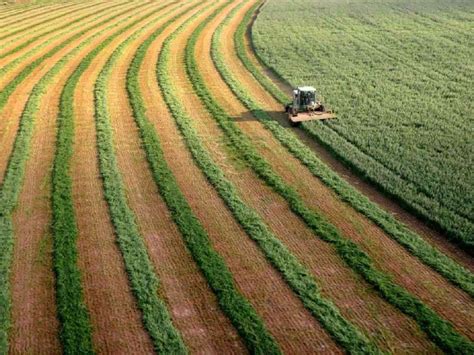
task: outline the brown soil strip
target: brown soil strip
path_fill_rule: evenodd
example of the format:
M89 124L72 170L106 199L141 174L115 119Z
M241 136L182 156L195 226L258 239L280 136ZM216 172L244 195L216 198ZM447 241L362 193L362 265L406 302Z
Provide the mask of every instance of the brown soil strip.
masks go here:
M0 59L0 68L6 65L38 45L48 40L57 35L56 31L41 38L37 41L33 42L24 48L3 58ZM85 23L94 17L94 14L100 10L113 6L111 3L105 3L100 6L95 6L92 8L87 8L79 11L67 18L67 22L71 22L85 15L92 15L91 17L83 20ZM4 47L0 49L0 54L6 53L27 41L32 37L37 35L39 31L35 31L31 34L26 34L21 36ZM49 25L40 33L42 33L65 24L66 20L61 20L64 22ZM66 33L59 38L53 41L56 45L63 39L70 35ZM114 6L111 11L103 14L104 17L109 16L114 12L118 12ZM79 25L79 23L75 23L70 27L75 27ZM68 30L65 28L57 32L62 32ZM55 45L48 44L49 48L51 48ZM4 81L3 77L2 75L0 83Z
M16 240L14 250L11 279L12 291L12 325L10 337L10 353L15 354L35 353L60 354L61 350L58 337L58 322L56 316L54 288L54 275L52 269L52 237L50 233L51 210L50 199L51 190L50 181L50 169L52 165L55 150L56 120L58 112L59 99L64 83L74 70L84 55L98 44L108 33L104 33L103 37L94 41L77 56L67 64L65 68L51 86L42 100L40 112L36 118L31 154L26 167L24 185L20 195L18 207L13 215Z
M124 56L120 58L112 74L114 80L110 82L109 108L115 133L114 137L118 162L127 191L130 205L137 217L137 221L155 267L162 286L160 292L167 302L174 323L181 333L186 344L192 353L245 353L245 348L233 326L220 309L215 296L188 251L177 228L160 196L150 172L128 101L125 85L125 75L136 49L159 25L157 24L129 46ZM164 32L169 33L188 17L195 13L197 9L172 25ZM147 75L153 75L154 70L150 70ZM167 18L174 16L177 12L167 16Z
M26 37L49 26L62 22L76 10L77 11L97 5L92 3L87 4L79 3L78 4L63 6L50 12L25 21L19 19L15 26L8 26L5 31L0 31L0 37L7 36L4 40L8 41L13 38L20 38L24 36ZM61 18L53 19L53 18L61 15ZM19 30L21 31L13 35L13 33ZM40 23L47 20L47 23ZM48 21L49 17L53 20Z
M82 271L85 302L89 310L93 327L93 340L97 353L153 353L152 343L142 325L141 316L131 292L121 252L118 247L103 193L97 158L93 89L98 74L115 48L133 32L149 21L149 19L121 35L110 44L83 74L75 95L75 143L71 169L71 174L73 181L73 198L79 232L78 237L79 267ZM131 21L144 14L142 10Z
M387 349L409 349L413 351L428 349L436 351L434 347L418 329L417 325L411 320L405 317L371 292L364 282L345 267L331 248L314 237L310 231L289 210L286 203L268 188L239 160L238 156L227 148L225 138L193 92L191 85L187 80L183 63L183 48L191 31L186 31L175 44L171 57L175 59L172 72L176 87L181 88L175 92L182 100L195 120L195 125L212 155L231 181L235 183L241 195L248 204L256 209L272 230L316 277L320 280L324 295L332 299L346 317L375 338L380 346ZM213 66L209 54L211 36L217 24L224 19L224 15L221 15L206 28L197 45L198 49L197 56L207 83L216 91L220 91L224 86ZM286 338L284 332L277 334L278 328L274 332L278 341L289 346L289 352L295 345L292 339ZM202 215L201 220L205 220L208 207L197 207L195 212ZM273 325L278 315L272 314L267 322L270 329L279 324ZM304 325L290 314L288 319L294 320L296 329ZM183 173L187 178L182 185L189 185L189 180L195 181L194 177L190 180L188 173ZM169 146L176 145L180 139L178 135ZM237 283L242 282L242 288L245 293L243 281L238 281L238 273L234 272ZM245 238L242 238L236 248L241 247ZM177 152L171 151L168 156L175 157ZM160 131L164 130L165 122L160 125ZM251 281L260 285L261 279ZM233 97L231 93L226 92L226 96ZM221 219L213 222L223 224ZM265 292L267 297L276 297ZM182 162L182 158L173 160ZM241 263L244 257L239 257ZM216 247L221 243L216 242Z
M18 127L20 117L31 90L39 79L62 57L68 53L86 38L91 36L97 31L102 31L111 24L107 23L92 31L87 33L71 43L50 58L46 60L34 70L16 89L12 94L0 114L0 177L3 178ZM130 15L126 14L113 21L118 21ZM40 56L45 53L42 51L36 55ZM133 11L131 6L130 10Z
M305 351L310 352L326 351L339 352L338 348L325 332L312 318L282 280L279 274L268 264L255 245L246 235L230 214L221 200L194 163L163 101L154 76L148 75L154 68L163 38L171 31L166 31L150 48L141 72L142 91L147 103L148 116L153 119L163 147L167 161L174 173L181 189L195 213L207 231L214 247L225 260L234 277L239 290L248 298L284 351L289 352ZM199 24L197 20L173 42L172 57L180 53L193 28ZM182 63L175 63L183 69Z
M318 143L304 131L298 128L291 128L305 144L315 152L319 158L336 172L344 179L374 202L384 209L392 214L396 218L448 256L474 273L474 258L456 245L449 242L446 236L409 212L396 202L381 192L375 187L363 179L346 166L329 152L328 150ZM262 106L266 108L273 118L286 127L290 127L286 116L283 112L283 107L260 87L258 90ZM290 85L282 80L271 70L262 66L255 56L249 37L251 35L247 32L246 41L247 53L255 65L271 79L282 90L290 96L292 89Z
M219 90L215 90L216 95L233 116L244 118L237 121L242 130L247 133L256 144L257 149L267 159L278 174L288 183L295 187L308 205L326 216L343 234L359 244L373 259L377 267L394 276L394 280L418 297L444 317L452 322L459 331L472 339L474 335L474 303L468 295L454 286L430 268L423 264L366 218L339 200L337 196L319 180L314 178L306 168L282 147L262 125L254 120L249 120L242 105L231 95L229 89L225 90L219 84ZM249 91L253 93L254 99L264 103L268 96L245 69L234 54L232 41L227 41L222 44L224 58L233 70L234 74ZM243 15L242 12L223 33L223 38L231 38Z
M7 29L16 25L22 25L26 24L30 21L35 19L42 18L45 14L53 15L56 11L60 11L67 8L72 6L72 3L67 4L63 3L64 4L55 4L51 6L43 6L39 8L34 9L30 9L30 10L19 15L13 16L0 20L0 30L2 33Z
M92 22L84 24L90 20L88 19L83 20L82 28L78 28L73 31L64 34L50 43L40 50L21 62L13 69L6 73L0 74L0 87L4 87L6 85L20 72L28 65L35 60L43 55L68 38L81 31L83 28L88 27L100 22L105 18L113 15L114 13L118 13L125 10L128 7L124 6L119 8L113 8L110 12L104 13L102 17ZM0 67L6 66L11 62L30 50L31 48L36 46L37 42L35 42L21 50L4 58L0 59ZM20 40L16 41L8 48L4 49L5 53L9 49L13 48L27 40L29 38L21 38ZM79 17L93 12L90 9L76 16ZM54 37L57 33L53 33L41 40L47 41L50 37ZM104 7L110 7L110 3L108 5ZM94 8L94 12L99 9ZM73 26L77 26L80 24L76 24Z

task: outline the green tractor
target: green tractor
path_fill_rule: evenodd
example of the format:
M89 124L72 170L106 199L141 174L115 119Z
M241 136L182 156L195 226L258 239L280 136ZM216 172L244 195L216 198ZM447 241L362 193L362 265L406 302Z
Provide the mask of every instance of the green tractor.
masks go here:
M287 112L289 121L292 126L297 126L301 121L324 120L336 118L336 115L330 110L326 110L322 103L317 98L317 94L315 88L310 86L305 86L301 87L298 87L293 90L293 102L286 105L284 110Z

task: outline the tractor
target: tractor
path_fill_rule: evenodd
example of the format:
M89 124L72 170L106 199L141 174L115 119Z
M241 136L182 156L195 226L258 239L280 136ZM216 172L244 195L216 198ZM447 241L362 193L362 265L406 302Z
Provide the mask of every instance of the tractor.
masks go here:
M336 118L336 115L330 110L326 110L324 106L317 98L317 94L315 88L308 86L301 86L303 87L298 87L293 90L293 102L286 105L284 110L287 112L289 121L292 126L297 126L301 121L324 120Z

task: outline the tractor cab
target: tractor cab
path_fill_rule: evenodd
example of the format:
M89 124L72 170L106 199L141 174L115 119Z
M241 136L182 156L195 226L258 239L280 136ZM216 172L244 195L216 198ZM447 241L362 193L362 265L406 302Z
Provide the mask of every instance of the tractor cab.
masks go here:
M331 119L336 117L332 111L326 110L322 103L317 98L318 96L314 87L308 86L301 86L303 87L298 87L293 90L293 102L286 105L285 110L288 114L289 121L292 125L296 125L302 121L321 120Z

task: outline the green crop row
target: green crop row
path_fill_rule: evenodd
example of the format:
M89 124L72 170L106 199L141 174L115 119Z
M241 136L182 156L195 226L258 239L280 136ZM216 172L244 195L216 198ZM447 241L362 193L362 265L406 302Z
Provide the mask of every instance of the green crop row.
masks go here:
M353 169L420 217L442 230L451 239L470 252L474 252L474 214L473 199L471 159L474 151L471 138L473 131L466 118L472 116L471 96L473 87L468 63L473 51L465 40L460 43L447 43L443 36L442 26L451 6L439 13L440 24L429 24L412 19L409 14L431 13L432 3L418 4L418 10L398 11L405 4L401 1L394 1L389 8L384 4L361 4L336 6L329 1L324 1L299 14L305 21L293 22L282 31L281 26L288 23L288 17L280 15L282 7L289 6L300 8L309 4L306 0L290 1L269 1L253 27L253 40L259 57L293 84L299 83L312 84L318 87L338 114L339 119L323 123L312 122L301 125L313 136ZM319 38L308 46L308 38ZM294 33L293 38L284 37L286 33Z
M309 149L295 140L295 144L286 146L311 172L314 176L320 179L329 187L336 192L341 199L349 204L355 209L366 216L385 231L392 238L427 265L431 267L453 283L461 288L470 295L474 297L474 275L424 240L418 235L410 230L392 216L370 200L340 177L325 164ZM246 14L234 35L235 50L239 58L246 68L267 91L278 101L283 105L287 103L289 99L277 86L256 67L247 54L244 41L245 32L249 25L253 15L260 3L256 3ZM303 130L311 129L303 124Z
M229 318L243 339L249 350L253 353L269 354L280 353L278 346L249 302L240 294L235 285L232 275L222 258L213 248L206 231L200 223L180 190L176 180L165 159L158 136L153 125L147 117L143 98L140 92L139 77L140 68L149 47L163 30L158 28L138 49L127 72L127 89L134 116L151 170L153 178L165 203L168 207L172 217L183 237L187 247L216 296L220 307ZM184 22L173 34L166 39L160 52L157 73L158 80L168 106L173 115L179 114L179 106L174 95L168 72L169 49L172 41L197 15L197 13ZM210 4L198 12L200 13L207 9ZM171 18L170 23L176 20Z
M8 33L2 36L0 36L0 41L2 41L9 37L13 36L23 31L37 27L60 18L66 18L67 15L74 13L82 9L97 6L97 4L92 4L94 5L87 4L87 5L77 9L67 12L61 14L53 17L49 17L46 19L34 24L29 25Z
M120 248L125 261L125 265L138 306L142 312L144 325L152 338L155 350L159 353L173 353L178 354L188 352L179 333L174 327L166 305L158 296L159 283L150 260L133 211L128 204L125 189L116 159L113 138L113 132L110 121L110 117L107 106L108 85L113 67L129 44L141 34L145 29L159 19L159 17L139 31L130 36L117 47L109 58L98 76L94 89L95 112L97 135L97 144L99 155L99 166L104 188L104 195L109 207L110 214Z
M354 271L358 273L379 292L382 297L405 314L412 317L436 344L446 352L469 353L473 351L474 346L468 339L456 332L452 325L441 317L429 307L402 287L394 282L389 275L377 269L370 257L356 244L346 238L331 224L321 215L307 207L297 192L272 170L271 166L260 156L251 142L242 132L228 115L214 115L216 103L208 90L201 90L199 94L202 100L227 136L230 142L255 172L259 176L277 193L287 201L292 211L301 218L314 233L318 237L332 245L338 254ZM211 53L216 67L235 95L252 113L285 147L294 147L300 144L294 134L284 128L271 118L268 113L261 109L248 93L234 77L223 60L219 51L219 31L213 37ZM195 76L193 82L199 82ZM202 87L206 87L201 79ZM219 112L225 112L221 107Z
M30 148L31 139L33 134L35 117L39 109L41 99L47 87L66 64L74 56L101 33L97 33L84 41L55 64L35 85L28 99L20 119L20 123L12 151L0 190L0 227L1 231L0 264L0 353L6 353L8 348L8 332L10 325L10 309L11 305L9 279L14 239L12 220L12 214L16 205L23 181L26 163ZM78 280L80 293L80 280L77 279L78 273L68 264L69 258L75 258L75 250L64 250L55 241L54 260L54 266L57 273L58 307L58 312L60 319L73 319L80 326L80 331L75 327L71 327L70 332L61 336L66 350L71 348L67 346L70 339L74 339L74 344L72 348L76 347L87 353L92 347L90 339L90 329L87 314L82 303L82 296L77 294L77 284ZM115 27L119 23L109 26L109 28ZM62 283L67 283L71 288ZM61 227L57 223L55 227Z
M336 341L349 353L379 353L377 347L368 340L363 333L341 315L337 307L329 300L322 296L319 288L313 276L279 240L262 220L256 211L244 203L234 185L228 180L201 143L198 134L192 127L192 119L184 113L184 109L180 103L180 116L176 118L179 127L196 162L239 223L251 238L255 241L266 257L279 271L292 290L296 293L306 307ZM215 117L227 115L219 106L215 104L205 88L203 79L199 73L194 55L197 40L202 31L210 21L211 17L202 22L191 35L186 47L186 67L191 81L197 93L202 100L207 102L207 106ZM246 3L242 3L230 12L228 19ZM225 22L221 22L217 31L220 31Z
M112 9L116 7L122 6L126 3L121 3L108 6L102 9L94 11L78 18L72 21L48 31L40 34L36 36L30 38L24 42L8 51L1 54L0 59L2 59L8 56L16 53L25 48L32 43L50 34L55 33L59 31L69 27L75 24L79 24L83 20L89 17L96 16L95 18L99 18L95 15L101 14L104 12L108 12ZM34 53L45 46L50 43L60 35L68 32L74 30L70 29L69 31L60 33L56 35L52 38L48 40L42 42L38 45L33 48L29 53ZM0 73L1 73L6 71L5 66L0 68ZM11 62L9 62L7 66L11 66ZM74 29L80 27L79 26L74 27Z
M99 23L93 25L79 32L65 40L46 53L29 64L14 78L0 91L0 110L3 109L7 101L10 96L14 91L19 84L24 81L31 72L47 59L51 57L69 44L75 40L79 38L86 33L112 21L120 16L127 14L131 11L128 7L127 9L119 13L105 19ZM145 3L136 7L138 9L149 4ZM94 36L98 35L97 32Z
M81 343L80 335L90 336L90 328L87 312L82 300L82 294L80 272L77 267L77 253L76 246L77 230L72 197L72 183L69 173L71 157L73 153L74 131L74 113L73 108L74 92L81 77L97 55L115 39L129 29L150 17L156 15L170 4L166 4L151 11L117 31L86 55L74 72L68 79L61 95L60 108L58 119L57 148L54 163L52 177L53 193L52 197L53 213L53 226L55 254L55 267L57 278L57 293L58 307L61 325L61 339L65 353L71 353L78 349L83 353L92 352L92 348L86 346L80 347ZM142 311L145 326L154 342L155 349L160 350L164 348L176 349L174 345L170 346L167 342L180 344L179 337L172 327L166 308L157 296L158 283L155 277L145 248L139 236L135 234L124 236L117 231L119 245L124 256L125 264L133 290L139 307ZM116 50L104 68L99 83L105 84L104 73L110 69L113 61L129 43L139 35L147 27L159 20L159 16L126 39ZM98 90L102 93L104 88L100 86ZM126 226L128 221L122 221Z

